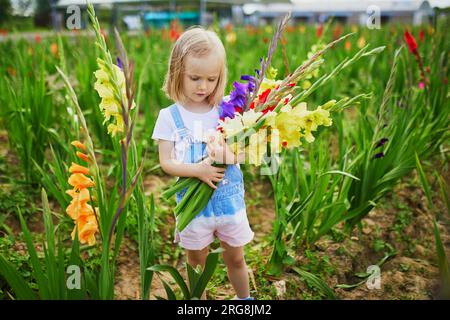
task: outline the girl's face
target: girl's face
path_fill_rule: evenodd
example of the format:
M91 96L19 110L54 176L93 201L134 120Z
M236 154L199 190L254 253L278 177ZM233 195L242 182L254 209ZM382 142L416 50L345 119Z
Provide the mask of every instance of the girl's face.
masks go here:
M183 77L183 93L186 98L185 104L194 104L201 105L208 104L207 98L215 90L219 78L222 60L214 54L210 54L201 57L197 57L190 55L187 56L185 62L185 67Z

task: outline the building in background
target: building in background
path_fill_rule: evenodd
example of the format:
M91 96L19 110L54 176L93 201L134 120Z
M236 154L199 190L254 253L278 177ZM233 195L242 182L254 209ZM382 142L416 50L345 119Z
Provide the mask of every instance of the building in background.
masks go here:
M417 24L428 22L436 15L436 8L450 7L450 1L412 0L301 0L191 0L89 0L99 10L108 12L111 25L132 29L138 29L154 27L168 27L171 21L176 20L186 26L196 24L209 25L215 20L222 26L231 23L238 25L246 24L261 25L271 23L290 11L292 15L291 23L321 23L332 17L336 21L355 24L365 24L374 10L379 10L381 23L396 21ZM86 5L86 0L59 0L56 5L60 21L64 21L65 10L70 6L76 5L84 9ZM82 10L84 25L87 21L85 10Z

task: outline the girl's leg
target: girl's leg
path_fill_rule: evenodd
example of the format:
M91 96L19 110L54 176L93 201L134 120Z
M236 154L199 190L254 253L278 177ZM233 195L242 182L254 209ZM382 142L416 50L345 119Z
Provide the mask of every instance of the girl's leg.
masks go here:
M224 249L223 256L224 262L227 268L228 277L235 291L238 298L245 298L249 296L249 279L247 266L245 262L244 253L243 247L233 247L222 241L221 240L221 245Z
M208 247L206 247L200 250L191 250L185 249L186 253L187 259L188 264L194 268L196 268L199 264L202 268L202 270L204 269L207 255L208 255ZM206 300L206 290L205 290L202 295L201 299ZM194 288L190 288L191 290Z

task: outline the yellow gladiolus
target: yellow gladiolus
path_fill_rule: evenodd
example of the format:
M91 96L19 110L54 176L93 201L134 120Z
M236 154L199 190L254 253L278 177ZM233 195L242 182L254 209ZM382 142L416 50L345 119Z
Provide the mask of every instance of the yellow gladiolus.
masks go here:
M232 44L234 44L236 41L237 37L235 32L231 32L226 35L226 42Z
M259 89L258 91L258 95L262 94L262 93L268 89L272 89L281 84L283 82L280 80L276 80L265 78L261 84Z
M366 41L364 37L361 36L357 41L357 47L361 49L362 48L366 45Z
M249 128L254 125L257 121L263 114L262 112L255 112L254 109L249 109L248 111L241 115L244 128Z
M272 67L273 66L270 66L267 72L267 77L268 79L272 79L272 80L276 79L276 78L278 71L277 69Z
M128 108L128 100L126 94L126 81L125 76L121 68L116 65L113 65L113 71L116 82L116 87L114 84L112 75L107 71L104 60L96 59L100 69L94 72L94 74L97 80L95 83L94 88L102 99L99 106L105 118L103 124L110 121L111 117L114 119L112 123L109 123L107 127L108 133L114 136L119 132L124 132L124 121L122 111L122 102L125 108ZM131 107L131 109L135 108L135 103L133 100Z
M263 158L267 151L267 131L264 129L262 129L257 132L251 135L249 141L248 151L248 155L249 163L257 166L261 165Z
M222 127L224 133L227 137L235 134L242 131L244 127L241 119L239 115L237 113L233 119L227 118L226 118L224 122L223 120L219 120L219 126Z

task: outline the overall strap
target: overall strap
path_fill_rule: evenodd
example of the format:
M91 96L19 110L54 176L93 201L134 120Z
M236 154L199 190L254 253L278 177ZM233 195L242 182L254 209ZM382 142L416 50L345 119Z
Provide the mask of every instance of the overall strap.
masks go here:
M180 135L181 140L189 135L188 132L187 128L185 126L180 113L176 104L174 104L169 107L169 109L170 111L175 124L179 135Z

